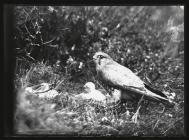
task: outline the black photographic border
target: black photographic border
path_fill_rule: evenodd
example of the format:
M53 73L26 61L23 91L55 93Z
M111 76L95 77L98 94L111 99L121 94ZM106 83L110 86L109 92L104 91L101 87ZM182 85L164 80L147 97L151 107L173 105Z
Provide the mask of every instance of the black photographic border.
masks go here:
M18 135L14 134L14 116L15 104L16 94L14 90L14 85L13 81L14 77L15 60L15 55L12 50L10 46L14 46L13 34L12 33L14 29L13 26L14 21L13 10L13 5L24 5L22 4L31 5L76 5L74 6L81 5L109 5L107 6L114 5L131 5L135 6L136 5L155 6L160 5L158 6L175 5L184 5L184 35L185 39L184 40L185 46L184 50L186 54L187 54L187 24L187 16L188 18L187 10L188 12L186 1L182 0L144 0L140 1L134 0L121 0L117 1L109 0L91 0L93 1L87 0L55 0L51 1L47 0L29 0L31 1L21 0L14 1L8 0L3 0L1 6L1 11L2 15L0 16L2 23L1 21L2 26L1 31L1 46L3 59L3 79L2 84L3 94L1 104L3 108L1 118L2 116L3 137L19 138L34 137L43 138L41 137L56 138L66 138L71 136L55 135L35 135L37 136L29 135ZM188 103L187 86L184 87L184 97L185 103L184 114L184 123L185 137L164 137L166 139L184 138L184 139L188 137L188 131L189 133L188 124ZM115 137L117 138L145 139L162 139L163 137ZM185 73L184 74L185 76L184 81L185 85L188 83L187 78L187 56L185 54L184 58L185 64L184 68ZM91 138L102 138L100 137L88 137Z

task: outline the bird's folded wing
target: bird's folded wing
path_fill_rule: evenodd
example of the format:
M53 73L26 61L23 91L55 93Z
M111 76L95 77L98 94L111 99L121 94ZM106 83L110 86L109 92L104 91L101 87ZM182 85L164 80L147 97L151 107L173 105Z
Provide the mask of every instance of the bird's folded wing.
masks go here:
M157 100L163 99L164 100L168 101L168 98L161 96L155 93L150 91L151 90L145 89L147 88L140 89L133 87L124 86L126 90L127 89L131 91L133 91L137 93L151 97Z
M145 88L144 82L136 75L130 70L129 69L118 64L106 65L101 71L99 76L104 80L115 86L120 87L122 89L130 90L131 91L135 91L133 92L148 96L158 99L158 98L161 99L167 100L166 98L156 94L157 93L154 93Z
M121 65L114 63L112 64L106 65L101 71L99 76L100 76L106 81L112 82L113 85L121 86L125 86L124 85L129 87L142 88L143 90L144 86L144 82L130 70L128 68L124 67Z

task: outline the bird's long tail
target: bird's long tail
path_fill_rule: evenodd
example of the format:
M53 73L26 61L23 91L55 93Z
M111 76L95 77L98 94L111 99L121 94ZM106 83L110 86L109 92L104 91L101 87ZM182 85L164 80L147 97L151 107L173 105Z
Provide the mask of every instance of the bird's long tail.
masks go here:
M160 91L153 88L145 84L145 86L147 94L148 95L158 99L167 100L168 102L168 99L166 95Z
M163 97L147 89L146 90L146 95L148 96L156 99L159 100L169 101L169 99L167 97Z
M146 96L148 96L157 100L163 100L168 101L169 100L166 95L161 92L161 91L154 89L149 86L145 84L145 88L139 88L128 86L124 86L124 89L126 89L130 91L136 92L137 93L142 94Z
M169 98L162 92L151 87L145 84L146 92L147 96L148 96L162 102L163 103L170 106L174 105L174 103L172 102L170 102Z
M154 89L151 87L145 84L145 88L144 89L140 89L140 87L138 90L135 86L134 88L132 87L124 86L124 89L128 90L134 93L138 93L146 96L145 97L145 98L155 101L161 102L162 103L170 107L173 107L174 103L169 100L169 99L165 94L158 90ZM133 95L132 93L131 95Z

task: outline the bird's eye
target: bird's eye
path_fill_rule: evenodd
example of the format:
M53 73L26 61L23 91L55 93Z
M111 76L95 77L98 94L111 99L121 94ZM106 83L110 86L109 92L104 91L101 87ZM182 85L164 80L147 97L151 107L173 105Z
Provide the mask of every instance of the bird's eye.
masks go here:
M100 55L99 56L100 59L105 58L104 56Z

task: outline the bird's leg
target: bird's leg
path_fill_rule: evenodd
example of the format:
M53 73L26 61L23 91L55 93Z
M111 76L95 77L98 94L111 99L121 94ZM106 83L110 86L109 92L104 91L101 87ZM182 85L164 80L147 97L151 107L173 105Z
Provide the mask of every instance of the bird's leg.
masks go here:
M137 111L136 112L132 117L132 122L137 123L137 119L139 114L139 111L141 107L141 103L143 99L144 95L142 95L142 96L138 103L137 107Z
M138 103L137 108L138 108L141 103L143 99L144 95L142 95L142 96Z
M139 116L139 112L141 105L140 105L137 110L136 112L132 117L132 123L133 121L136 125L138 117Z

